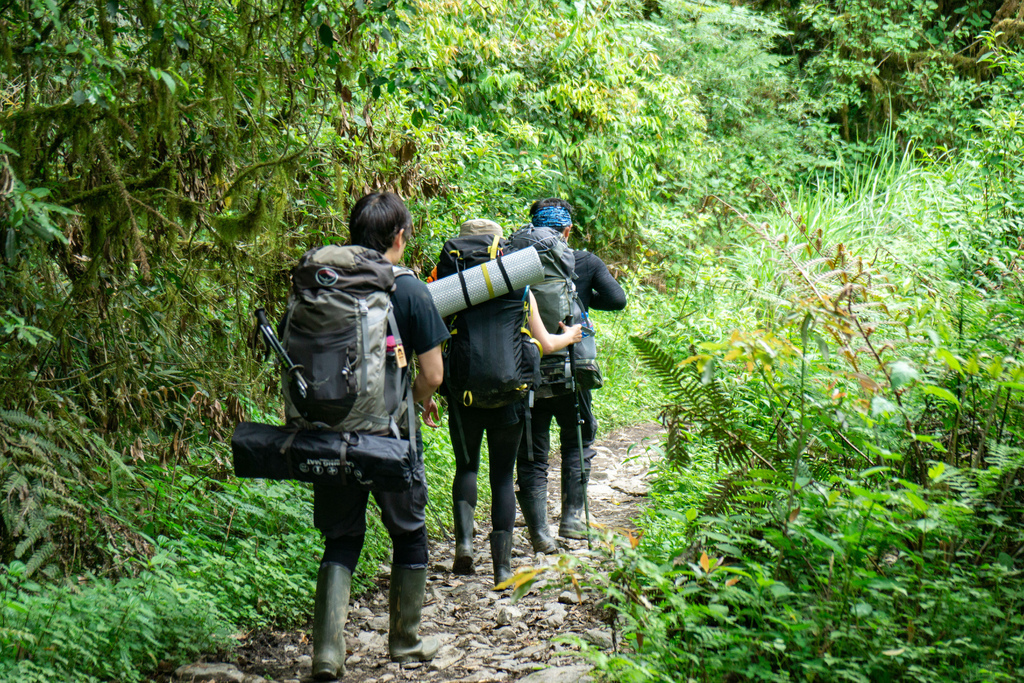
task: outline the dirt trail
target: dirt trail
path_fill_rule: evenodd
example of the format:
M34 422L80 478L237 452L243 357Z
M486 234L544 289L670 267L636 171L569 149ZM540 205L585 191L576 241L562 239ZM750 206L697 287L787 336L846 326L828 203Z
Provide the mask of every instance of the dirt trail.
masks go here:
M587 680L585 663L571 654L579 649L573 644L553 642L558 636L575 635L611 651L613 643L607 615L597 604L601 596L584 595L582 605L554 574L514 604L509 591L493 592L490 555L486 539L491 527L478 519L475 542L477 575L458 576L451 573L452 541L432 541L422 632L439 637L442 647L432 663L392 664L387 657L387 574L383 566L377 581L378 590L352 602L345 640L350 653L344 683L388 683L394 681L520 681L568 682ZM592 520L606 527L632 528L639 503L646 494L646 478L662 431L658 425L650 424L618 430L599 440L589 495ZM261 678L297 683L309 681L312 649L307 630L255 634L241 646L235 666L246 683L259 683ZM520 514L514 535L513 570L553 563L558 557L533 556ZM560 483L556 474L549 483L549 517L554 535L558 523ZM565 551L588 563L586 541L562 541ZM182 671L184 680L205 680ZM558 462L551 462L551 473L559 472ZM540 674L533 672L550 667L560 667Z

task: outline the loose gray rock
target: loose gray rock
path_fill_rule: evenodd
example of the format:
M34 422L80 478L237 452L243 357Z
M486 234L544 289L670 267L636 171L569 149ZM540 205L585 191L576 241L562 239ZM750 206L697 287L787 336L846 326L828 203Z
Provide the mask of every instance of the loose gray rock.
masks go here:
M542 627L554 630L561 628L565 621L566 616L565 613L553 613L541 619L539 622Z
M389 620L389 616L377 616L369 619L368 624L369 628L375 631L381 631L385 632L388 631L390 625Z
M296 658L296 665L301 668L311 668L312 664L312 656L307 654L303 654Z
M576 592L572 591L563 591L558 597L558 602L562 604L581 604L579 597Z
M594 680L589 674L591 667L581 665L579 666L553 667L536 672L520 679L519 683L588 683Z
M179 667L175 672L174 676L175 680L184 683L245 683L246 676L233 665L225 663L195 663Z
M564 616L567 610L565 606L559 602L552 602L554 603L549 603L544 606L544 609L547 614L560 614Z
M508 674L504 672L500 672L489 669L483 669L478 672L470 676L458 680L462 683L495 683L508 680Z
M356 640L360 645L362 649L369 650L378 650L386 646L386 641L380 634L368 631L363 631L357 636Z
M448 653L440 652L429 664L429 668L438 671L445 671L459 662L464 658L465 654L457 651L453 648Z
M518 622L523 616L523 611L517 608L507 605L499 608L496 617L496 623L500 626L505 626Z
M493 635L498 639L504 641L509 641L519 637L516 629L511 626L506 626L496 630Z
M611 634L607 631L600 629L588 629L583 633L583 638L593 644L603 649L611 649L613 645Z

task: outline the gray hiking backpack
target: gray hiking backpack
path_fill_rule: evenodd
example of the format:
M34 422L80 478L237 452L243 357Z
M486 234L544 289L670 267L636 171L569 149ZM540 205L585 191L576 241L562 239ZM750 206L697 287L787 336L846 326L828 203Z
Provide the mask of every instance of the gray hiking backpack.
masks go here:
M575 259L572 249L566 244L557 229L538 227L531 224L520 229L509 238L511 251L534 246L539 253L545 276L541 283L531 286L542 321L550 334L560 333L558 322L583 325L583 341L572 346L576 369L575 379L579 389L597 389L604 384L598 363L594 327L579 301L574 283L575 273ZM573 380L568 348L543 356L540 361L540 379L536 392L536 398L546 398L572 392Z
M287 373L282 377L286 419L289 424L305 429L317 428L343 432L391 433L398 437L403 416L409 423L405 430L411 439L413 433L410 389L401 369L406 366L405 352L392 309L391 298L396 276L412 272L395 268L379 252L358 246L331 246L307 251L292 272L293 287L281 329L282 344L295 363L301 366L308 388L304 396Z
M575 275L575 261L573 252L555 229L544 227L536 227L531 224L519 229L509 237L508 242L511 252L532 246L537 249L544 271L544 281L530 287L536 300L539 314L548 332L552 334L560 333L559 322L565 322L573 313L572 305L575 291L573 280ZM555 353L565 357L567 351L563 350Z

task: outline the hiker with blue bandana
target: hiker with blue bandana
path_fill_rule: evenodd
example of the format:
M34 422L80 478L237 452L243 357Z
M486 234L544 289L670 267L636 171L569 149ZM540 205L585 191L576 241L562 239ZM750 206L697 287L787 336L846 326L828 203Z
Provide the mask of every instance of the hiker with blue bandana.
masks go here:
M568 539L582 539L588 537L583 515L585 504L585 486L589 479L597 422L593 414L591 389L579 380L583 374L578 371L572 381L556 382L561 377L548 375L531 412L532 450L521 443L517 459L518 485L517 495L529 532L534 552L556 552L557 546L549 531L547 517L547 480L550 443L550 424L553 417L559 426L561 454L561 514L558 536ZM563 248L566 253L559 254L560 263L569 264L563 271L572 284L559 291L557 278L550 278L555 294L544 296L548 280L533 288L541 315L548 329L567 316L587 320L589 308L611 311L622 310L626 304L626 295L601 259L590 252L555 246L551 253ZM571 204L559 198L546 198L531 205L531 225L519 232L542 236L555 232L560 240L567 242L573 228ZM567 376L570 361L576 366L576 357L565 362ZM534 236L533 240L539 244L540 237Z

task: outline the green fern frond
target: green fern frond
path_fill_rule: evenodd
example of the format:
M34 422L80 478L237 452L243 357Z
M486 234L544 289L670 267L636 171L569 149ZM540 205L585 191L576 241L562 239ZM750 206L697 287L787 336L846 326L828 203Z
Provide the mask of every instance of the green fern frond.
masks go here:
M46 564L56 553L56 546L51 540L36 548L27 562L23 576L27 578Z
M664 389L672 396L676 396L687 383L688 377L686 368L682 367L673 356L661 348L657 342L648 337L632 336L629 340L637 350L642 361L652 370Z
M43 425L39 422L26 414L19 411L5 410L0 409L0 421L16 429L31 429L35 431L42 431Z
M713 485L706 498L702 510L702 514L717 514L723 511L731 500L741 489L739 482L746 474L746 468L740 468L729 473L720 479Z

